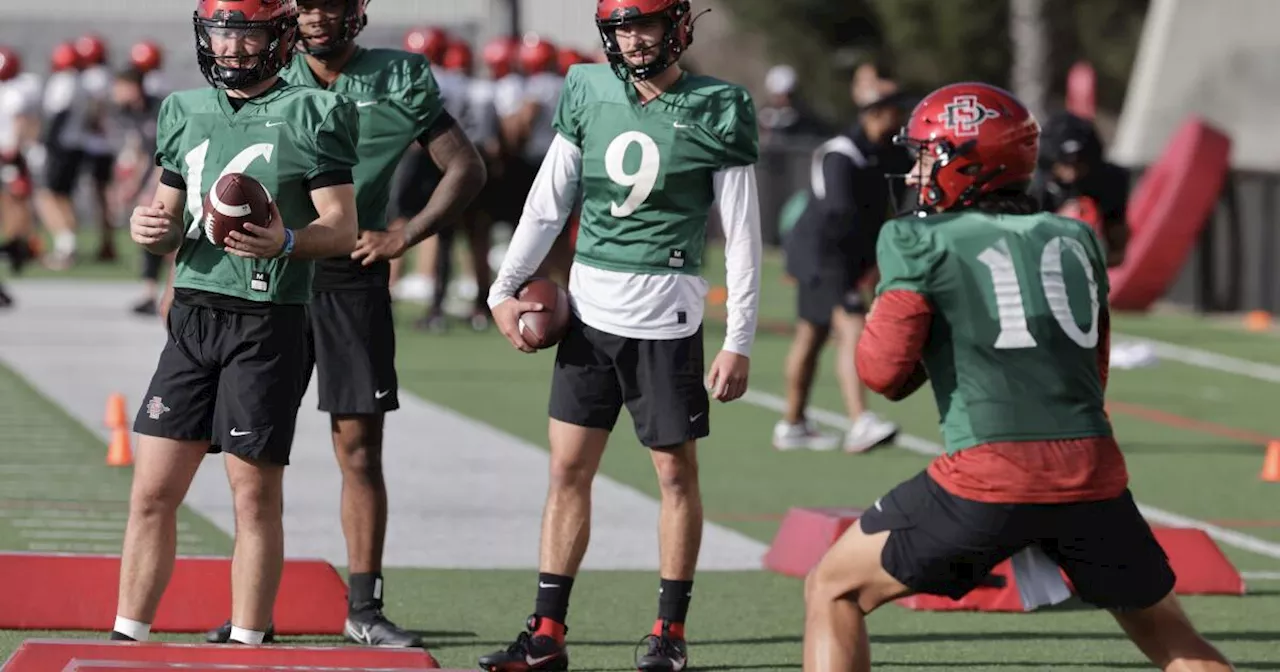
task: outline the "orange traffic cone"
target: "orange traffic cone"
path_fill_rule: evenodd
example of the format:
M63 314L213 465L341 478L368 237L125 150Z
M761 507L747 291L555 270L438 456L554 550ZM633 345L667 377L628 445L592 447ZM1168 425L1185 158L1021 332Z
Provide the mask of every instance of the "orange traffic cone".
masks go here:
M130 446L130 439L129 430L124 426L113 429L106 461L107 466L125 467L133 464L133 458Z
M104 417L104 424L106 428L114 430L128 427L128 423L125 398L123 394L119 393L114 393L109 396Z
M1280 440L1274 440L1269 442L1265 456L1261 476L1263 481L1280 483Z

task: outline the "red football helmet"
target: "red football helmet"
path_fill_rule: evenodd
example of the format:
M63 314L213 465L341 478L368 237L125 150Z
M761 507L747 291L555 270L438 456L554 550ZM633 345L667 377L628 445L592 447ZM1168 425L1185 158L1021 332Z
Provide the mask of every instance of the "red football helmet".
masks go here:
M158 44L149 40L144 40L133 45L130 51L130 61L134 68L144 73L158 70L162 64L162 51Z
M497 37L485 46L482 56L492 75L495 80L505 77L515 69L519 48L519 42L513 37Z
M0 47L0 82L9 80L17 76L21 71L21 59L17 52L6 47Z
M465 73L469 73L472 69L473 65L473 55L470 46L467 42L460 40L450 41L443 58L443 67L448 70Z
M550 72L557 66L558 50L553 44L537 36L527 36L520 46L518 57L522 72L526 75L532 75L544 72Z
M72 42L64 42L56 45L51 54L51 64L53 72L59 72L78 69L80 68L80 59Z
M442 65L445 53L449 45L449 36L444 30L434 27L412 29L405 34L404 45L406 51L426 56L433 65Z
M588 60L586 56L574 49L568 47L560 49L558 56L558 68L561 76L567 76L570 67L576 64L587 63Z
M294 50L298 32L298 12L296 0L200 0L192 18L195 28L198 61L203 75L212 86L221 89L245 89L273 77L286 65ZM256 62L247 68L219 62L214 47L214 39L234 33L246 34L252 31L265 31L268 42L257 55Z
M90 33L82 36L75 41L74 46L82 67L88 67L105 63L106 59L106 44L98 35Z
M368 24L367 8L370 0L347 0L345 10L336 34L329 36L329 40L322 44L313 45L304 37L299 36L298 42L301 46L302 50L311 55L322 59L327 56L337 53L358 36Z
M926 183L921 187L918 204L923 211L943 211L970 205L978 196L1031 181L1036 165L1041 127L1025 106L1012 94L997 87L981 83L959 83L942 87L929 94L914 109L906 127L894 140L914 153L927 152L936 159Z
M691 14L690 0L597 0L596 24L600 32L605 52L614 71L621 79L628 81L643 81L659 75L679 60L682 54L693 42L694 18ZM658 18L666 21L666 30L657 56L648 63L637 65L629 64L616 39L616 30L623 25L639 20Z

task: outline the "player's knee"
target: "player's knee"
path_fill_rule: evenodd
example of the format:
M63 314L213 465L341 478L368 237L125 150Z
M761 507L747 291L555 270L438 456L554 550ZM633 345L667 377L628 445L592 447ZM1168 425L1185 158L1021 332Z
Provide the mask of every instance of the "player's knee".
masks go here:
M344 476L362 478L380 478L383 472L381 432L376 427L369 427L364 423L353 421L345 421L340 424L340 429L335 438L335 447Z
M233 499L237 528L258 527L266 523L280 522L283 511L283 492L279 485L267 480L252 481L248 479L233 485Z
M699 478L697 461L693 451L686 445L660 448L653 453L659 487L664 497L687 497L697 494Z
M166 483L162 483L154 486L144 487L134 487L130 499L130 517L145 520L158 520L175 515L183 499L183 492L178 488Z
M550 488L554 490L577 490L590 489L595 473L594 465L587 460L574 458L554 457L551 461L549 474Z

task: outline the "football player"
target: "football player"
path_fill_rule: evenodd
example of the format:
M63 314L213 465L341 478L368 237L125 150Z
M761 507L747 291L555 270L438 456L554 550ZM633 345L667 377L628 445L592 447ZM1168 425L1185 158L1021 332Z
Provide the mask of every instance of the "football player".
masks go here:
M761 240L754 166L758 157L757 125L752 97L740 86L683 71L678 62L693 40L693 17L689 0L598 0L596 22L609 55L609 63L572 66L554 118L554 137L489 297L496 324L515 348L529 352L518 325L520 314L540 307L514 298L519 287L534 273L558 236L582 189L585 197L570 284L573 321L557 352L550 393L550 484L543 521L535 611L512 645L478 660L484 670L567 670L566 619L571 589L588 545L592 482L622 406L628 407L640 442L649 448L661 488L660 544L661 567L658 615L635 664L642 670L681 671L688 661L684 623L692 594L703 521L696 458L697 441L709 435L709 394L726 403L745 393L756 321ZM703 316L708 283L701 277L708 215L716 208L726 235L728 334L708 371L704 368Z
M83 159L83 127L88 108L88 98L80 77L81 60L72 42L64 42L54 46L51 55L51 72L44 85L42 108L43 117L40 134L43 173L35 203L41 222L48 228L54 247L44 260L46 265L55 269L69 268L74 262L76 254L76 212L71 197L77 183Z
M177 251L173 303L167 314L168 338L133 428L139 435L122 561L118 610L112 639L145 640L173 567L176 550L176 512L206 452L223 452L235 506L236 534L232 578L231 642L261 644L269 627L284 560L282 476L289 459L297 413L310 376L308 304L312 299L313 260L351 254L358 238L354 174L360 123L355 102L335 93L287 84L278 74L292 54L298 29L295 0L199 0L193 18L199 67L211 87L177 92L165 98L159 111L156 160L161 170L154 205L135 208L130 222L132 238L156 255ZM245 231L231 231L222 250L204 233L206 192L224 175L241 172L262 184L271 196L271 217L265 225L245 224Z
M1103 404L1108 368L1109 313L1106 259L1095 234L1077 221L1039 211L1028 189L1036 163L1041 128L1025 106L1006 91L985 84L967 83L941 87L919 102L898 139L918 156L906 181L917 190L921 215L887 222L878 240L879 292L856 352L857 371L867 386L893 400L903 399L931 379L940 414L947 453L881 498L836 542L806 580L805 672L871 670L866 615L885 603L917 592L960 598L984 581L994 566L1025 548L1037 548L1063 568L1082 600L1111 611L1129 637L1158 667L1168 670L1228 670L1230 665L1192 626L1173 593L1175 574L1129 492L1127 470Z
M112 261L116 259L115 230L112 225L108 194L113 179L116 157L120 148L115 146L108 134L112 87L114 78L108 65L107 45L100 36L90 33L79 37L74 44L82 68L80 79L87 101L86 112L82 120L82 145L84 153L81 169L91 177L91 191L99 216L100 242L97 261Z
M367 646L422 646L421 637L394 624L383 615L382 557L387 523L387 497L382 465L384 414L398 408L394 323L389 285L389 261L458 219L485 182L484 167L474 148L452 116L445 112L428 58L400 50L360 48L355 40L367 23L367 0L300 0L300 51L282 77L296 86L336 92L356 102L362 129L354 175L360 233L354 252L316 262L310 313L320 410L330 414L333 446L342 474L341 519L348 550L349 610L344 629L347 640ZM393 175L405 150L415 142L422 146L442 173L427 203L401 230L387 230L387 211Z

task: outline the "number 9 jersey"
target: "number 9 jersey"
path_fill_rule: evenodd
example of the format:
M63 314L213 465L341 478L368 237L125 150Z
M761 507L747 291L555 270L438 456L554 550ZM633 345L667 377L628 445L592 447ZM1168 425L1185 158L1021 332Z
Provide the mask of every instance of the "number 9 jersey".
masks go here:
M1111 435L1112 431L1104 409L1104 385L1099 365L1100 311L1107 311L1108 279L1104 255L1095 234L1083 223L1052 214L1000 215L972 211L893 220L884 226L876 249L881 278L876 294L902 289L924 296L934 313L923 355L940 414L944 438L949 452L991 442L1048 440Z
M574 262L621 273L700 275L708 213L714 201L713 176L722 169L755 164L758 153L758 133L754 105L746 89L714 78L686 73L660 97L642 105L632 84L621 81L607 64L579 64L570 68L553 124L557 132L582 149L583 206Z

